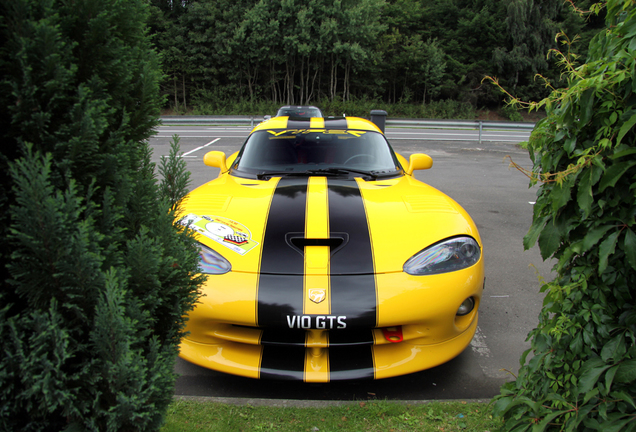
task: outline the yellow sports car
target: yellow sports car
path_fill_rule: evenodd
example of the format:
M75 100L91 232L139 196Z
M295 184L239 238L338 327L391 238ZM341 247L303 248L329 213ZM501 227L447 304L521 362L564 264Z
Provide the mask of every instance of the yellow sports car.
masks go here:
M409 160L394 152L377 125L360 118L304 118L276 117L255 127L240 151L229 157L215 150L204 155L205 165L221 168L218 178L194 190L187 196L182 224L195 231L200 244L201 272L208 275L198 306L189 314L188 336L182 340L179 356L197 365L232 374L261 379L283 379L316 382L356 379L378 379L420 371L448 361L463 352L475 334L484 280L482 241L470 216L451 198L414 178L413 171L432 167L432 158L423 154L412 154Z

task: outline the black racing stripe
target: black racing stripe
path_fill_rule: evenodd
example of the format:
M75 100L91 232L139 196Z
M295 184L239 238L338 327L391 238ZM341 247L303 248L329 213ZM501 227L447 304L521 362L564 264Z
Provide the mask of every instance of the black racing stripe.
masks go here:
M286 238L286 233L304 233L305 229L306 206L308 178L281 178L274 192L270 206L263 243L260 274L295 274L302 275L304 271L304 257L288 244Z
M294 276L262 274L259 277L258 296L257 325L262 328L281 328L284 330L289 328L287 317L299 316L303 314L303 296L304 292L303 280L303 276Z
M361 193L356 182L351 180L328 180L329 225L331 233L348 233L348 242L330 258L330 274L332 315L341 316L346 316L347 327L367 328L368 329L376 327L377 302L372 248L366 213L362 199Z
M333 129L344 130L348 129L348 122L346 118L325 118L324 121L325 125L325 129ZM285 129L310 129L310 121L309 119L289 117L286 125Z
M263 345L287 345L303 347L305 346L306 334L305 330L277 328L263 331L260 342Z
M305 348L264 346L261 362L260 375L260 379L294 380L301 381L304 379Z
M287 124L286 129L309 129L310 127L310 120L306 119L296 118L290 117L288 120Z
M331 348L329 354L330 376L331 381L358 379L374 379L374 368L372 347L362 345L343 348Z
M305 232L305 215L308 179L288 179L282 178L274 191L264 234L258 289L257 322L260 327L288 327L286 320L286 315L302 315L303 309L303 286L304 256L286 242L286 234L290 232Z
M346 316L346 320L347 328L356 328L369 329L376 328L377 303L374 274L366 275L331 276L331 285L332 307L331 314L337 316Z
M355 329L351 330L333 330L329 332L329 347L336 347L340 345L348 346L355 345L369 345L374 343L373 333L372 330L366 329Z
M332 119L325 119L325 129L337 129L344 130L348 129L348 123L346 118L336 118Z
M332 275L347 274L373 274L374 270L371 243L366 214L360 191L355 180L329 180L328 181L329 223L331 233L348 233L348 243L331 258L330 271Z

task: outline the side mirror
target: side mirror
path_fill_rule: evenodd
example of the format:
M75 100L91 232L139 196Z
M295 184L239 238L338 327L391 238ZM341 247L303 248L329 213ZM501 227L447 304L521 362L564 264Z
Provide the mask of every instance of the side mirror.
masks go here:
M206 153L204 157L204 164L207 166L219 168L223 172L227 171L226 158L225 152L220 151L211 151Z
M433 161L431 157L425 154L412 154L409 159L409 166L406 171L406 174L412 175L413 171L418 170L430 169L433 165Z

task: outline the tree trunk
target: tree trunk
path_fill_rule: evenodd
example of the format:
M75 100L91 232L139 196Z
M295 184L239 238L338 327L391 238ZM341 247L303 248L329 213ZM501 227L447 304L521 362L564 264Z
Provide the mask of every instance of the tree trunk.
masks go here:
M246 69L246 76L250 98L250 102L253 103L254 101L254 88L257 82L258 78L258 68L254 68L253 73L251 70L250 66L248 65Z
M332 55L331 63L330 80L330 101L332 102L335 100L337 84L336 73L336 68L337 68L335 60L333 54Z
M286 104L290 105L294 104L294 77L295 73L294 69L290 63L292 62L287 60L286 67L285 85L286 97Z
M317 68L316 67L313 78L311 81L311 88L310 86L311 91L308 94L307 99L307 103L308 105L313 97L316 81L316 80L318 76L319 69ZM308 86L309 88L309 83Z
M187 110L186 92L185 79L185 74L183 74L182 77L183 95L183 100L184 110Z
M178 106L178 99L176 79L176 75L174 76L173 77L174 96L174 106L176 110Z
M275 79L277 78L276 69L273 61L271 61L270 64L270 84L272 95L272 99L274 103L279 103L280 93L277 80ZM282 103L282 98L280 100Z
M305 56L301 57L300 79L300 87L299 102L301 105L304 103L305 97L305 66L304 68L305 60Z
M350 97L350 70L351 68L350 63L350 59L347 59L345 66L344 80L343 91L343 102L345 102L349 101Z

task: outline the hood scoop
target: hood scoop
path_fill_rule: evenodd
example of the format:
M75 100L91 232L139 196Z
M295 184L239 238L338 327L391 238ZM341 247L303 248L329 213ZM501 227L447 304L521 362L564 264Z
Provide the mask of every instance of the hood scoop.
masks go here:
M329 238L306 238L304 233L287 233L285 237L286 243L293 249L304 256L304 249L308 246L326 246L330 247L330 253L332 256L346 245L349 240L349 235L346 233L331 233Z

